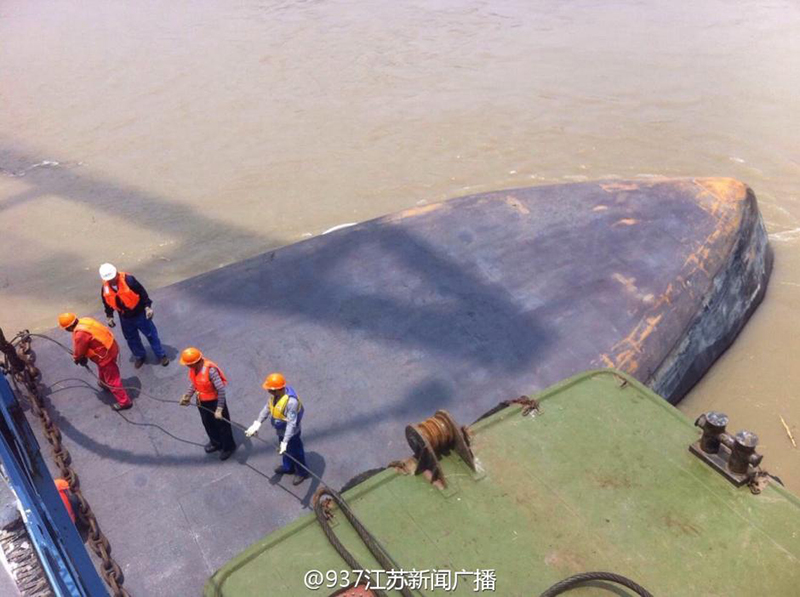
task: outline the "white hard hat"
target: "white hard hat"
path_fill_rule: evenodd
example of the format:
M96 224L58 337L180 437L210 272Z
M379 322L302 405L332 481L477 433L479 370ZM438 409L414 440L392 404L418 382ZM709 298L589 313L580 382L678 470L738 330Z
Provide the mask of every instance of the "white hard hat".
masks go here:
M117 270L115 266L109 263L103 263L99 268L99 273L102 280L107 281L113 280L117 275Z

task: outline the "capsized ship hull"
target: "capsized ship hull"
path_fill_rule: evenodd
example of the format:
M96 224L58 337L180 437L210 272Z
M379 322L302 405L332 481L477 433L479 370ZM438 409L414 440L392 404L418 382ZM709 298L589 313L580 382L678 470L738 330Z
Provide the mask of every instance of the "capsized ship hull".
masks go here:
M161 338L173 351L193 344L223 367L229 379L229 407L234 420L249 425L264 404L261 382L269 371L283 371L306 405L303 433L311 469L337 487L360 471L385 464L406 452L402 426L444 407L461 421L471 421L500 401L548 385L587 368L614 366L649 385L670 401L678 401L736 336L765 291L772 260L754 196L745 185L727 178L573 184L502 191L426 205L301 242L152 292ZM317 484L308 482L298 487L271 478L277 458L271 447L236 436L241 448L224 464L201 450L205 437L197 411L134 396L135 408L121 416L107 407L113 401L57 347L37 339L34 344L45 383L53 386L50 402L89 498L127 576L126 584L135 595L196 594L211 573L246 546L295 518L308 504ZM176 399L187 389L186 370L177 363L134 370L120 332L115 329L123 353L122 374L126 382L160 398Z

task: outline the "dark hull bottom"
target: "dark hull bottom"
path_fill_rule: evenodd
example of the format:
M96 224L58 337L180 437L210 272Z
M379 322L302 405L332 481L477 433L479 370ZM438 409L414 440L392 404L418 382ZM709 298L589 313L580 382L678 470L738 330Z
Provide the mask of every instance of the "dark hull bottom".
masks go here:
M183 346L196 345L224 368L229 378L229 405L233 419L248 426L266 400L260 383L271 370L283 371L306 405L303 433L310 468L335 488L362 471L408 455L403 428L444 407L466 424L502 400L542 388L582 370L613 365L649 385L671 402L678 401L731 342L764 294L772 261L754 196L743 184L723 178L673 181L582 184L503 191L426 206L318 237L153 292L157 326L173 357ZM85 491L127 577L126 584L134 595L197 595L210 573L245 547L299 515L318 485L311 480L298 487L270 478L278 457L271 447L236 436L240 448L227 463L203 452L204 432L196 409L161 403L132 392L136 407L120 415L110 410L111 396L97 393L93 381L58 348L38 339L34 344L53 408ZM133 369L118 327L123 356L122 373L126 383L161 398L175 400L186 390L186 370L178 364ZM67 340L69 336L56 329L53 336Z

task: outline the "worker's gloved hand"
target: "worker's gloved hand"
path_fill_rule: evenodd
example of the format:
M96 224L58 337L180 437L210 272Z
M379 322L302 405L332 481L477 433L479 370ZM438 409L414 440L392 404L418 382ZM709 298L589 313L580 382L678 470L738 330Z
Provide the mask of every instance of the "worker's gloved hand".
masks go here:
M218 420L222 419L223 415L223 408L221 407L217 407L214 413L214 417Z
M152 308L150 307L145 307L145 315L148 320L152 319L154 313Z
M261 426L261 422L257 421L254 421L251 425L245 432L245 436L248 437L252 437L253 435L257 435L258 432Z
M88 362L88 358L85 356L79 358L74 361L76 365L83 366L87 366Z
M192 395L191 393L185 393L181 398L179 404L182 406L188 406L190 403Z
M286 441L282 441L280 444L279 449L279 454L283 454L286 452L288 444Z
M107 324L109 328L112 328L116 326L115 321L113 317L108 317L107 320Z

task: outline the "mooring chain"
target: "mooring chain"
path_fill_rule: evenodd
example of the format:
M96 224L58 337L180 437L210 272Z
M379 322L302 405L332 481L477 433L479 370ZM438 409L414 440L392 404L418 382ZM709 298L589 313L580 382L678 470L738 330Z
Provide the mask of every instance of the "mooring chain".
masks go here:
M41 421L45 436L52 449L53 456L62 476L79 503L78 516L88 529L88 542L92 550L101 560L100 573L110 588L114 597L130 597L129 593L123 586L124 576L119 565L111 555L111 547L107 538L103 533L91 507L80 489L79 477L71 465L71 457L68 450L62 443L61 432L50 416L43 401L39 381L42 375L35 365L36 355L32 350L30 333L26 330L21 331L9 344L0 330L0 350L5 356L4 368L11 373L15 385L20 384L26 389L32 411Z

